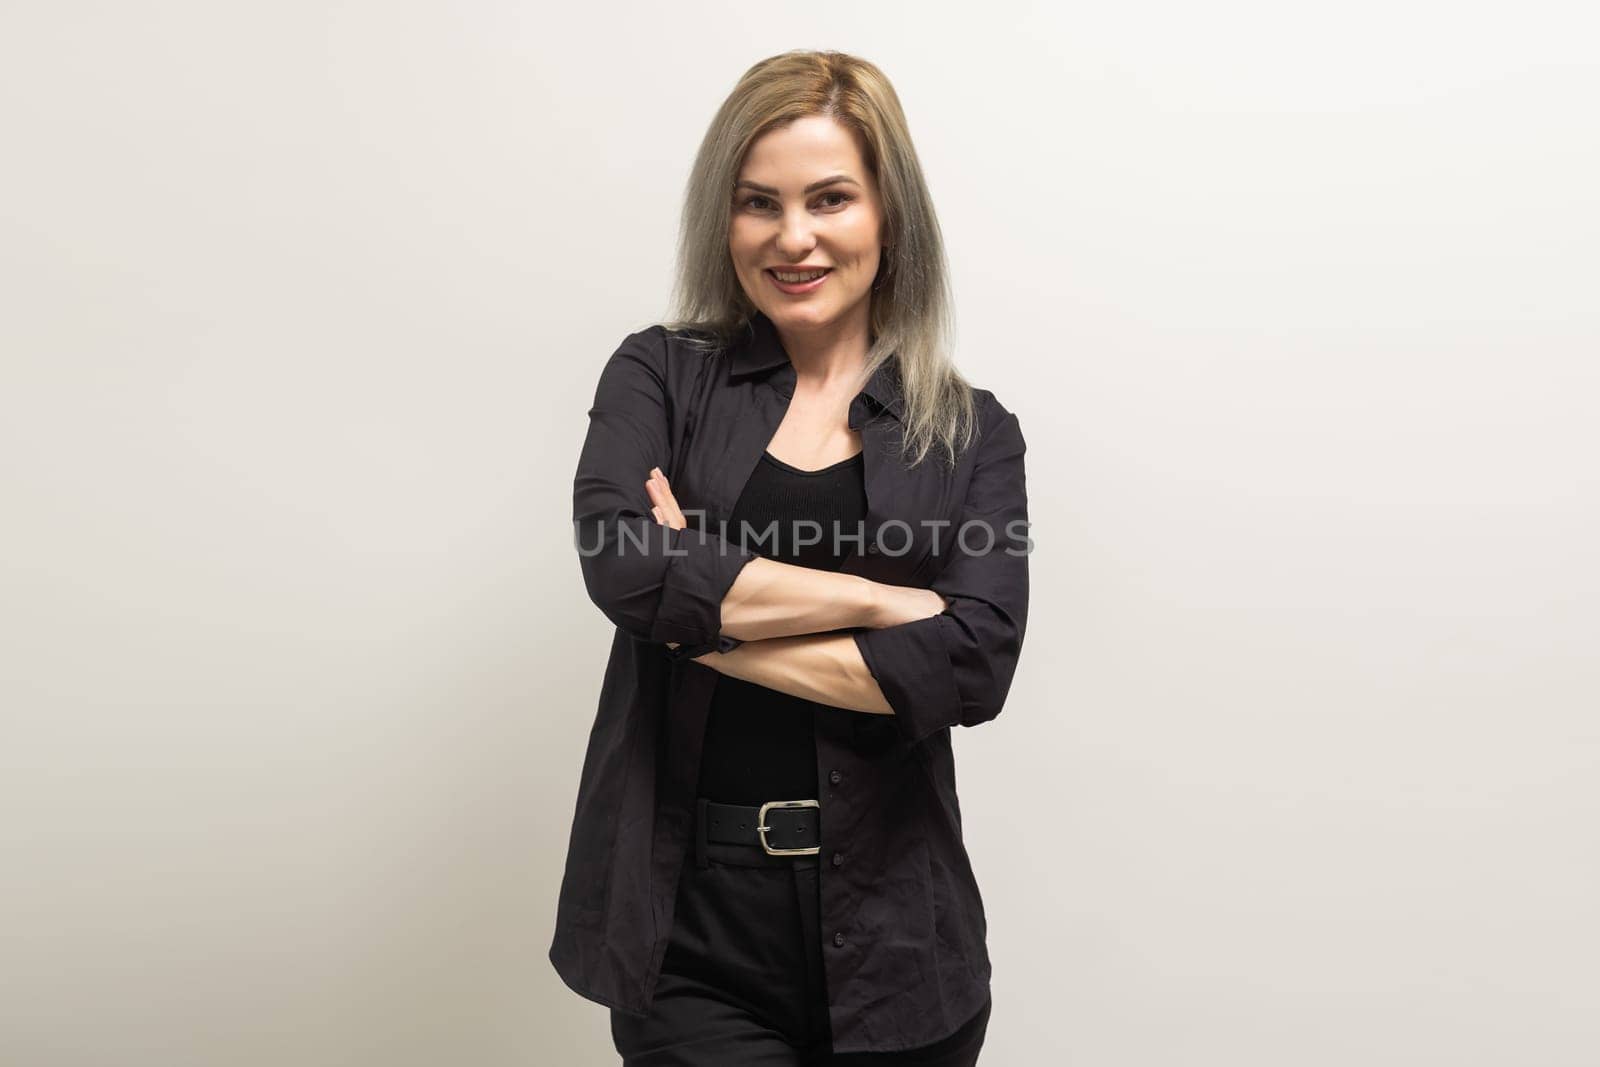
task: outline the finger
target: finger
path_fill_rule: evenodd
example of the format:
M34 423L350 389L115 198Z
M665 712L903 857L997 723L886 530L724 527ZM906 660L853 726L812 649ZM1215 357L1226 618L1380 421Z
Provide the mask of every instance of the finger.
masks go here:
M654 503L652 514L656 516L658 522L674 529L687 529L687 523L664 477L658 468L652 468L652 475L645 483L647 494Z
M652 479L648 486L652 497L663 510L666 524L675 529L683 529L687 527L687 522L670 488L670 484L658 467L652 469Z
M674 496L669 491L664 494L662 506L667 515L668 524L677 529L684 529L687 525L686 520Z
M652 477L645 482L645 487L649 498L653 505L664 508L669 496L668 492Z

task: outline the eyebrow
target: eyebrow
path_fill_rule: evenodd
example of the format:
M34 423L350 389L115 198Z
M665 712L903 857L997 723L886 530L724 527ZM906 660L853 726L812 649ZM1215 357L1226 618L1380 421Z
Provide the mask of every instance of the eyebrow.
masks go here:
M804 188L803 193L808 194L826 186L841 182L860 185L855 180L844 174L838 174L814 182ZM776 196L781 194L779 189L746 180L739 180L734 183L734 188L745 187L758 192Z

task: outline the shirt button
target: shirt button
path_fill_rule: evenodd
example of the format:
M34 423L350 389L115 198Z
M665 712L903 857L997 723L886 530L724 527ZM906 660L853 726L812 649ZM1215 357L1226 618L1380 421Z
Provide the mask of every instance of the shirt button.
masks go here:
M841 866L844 861L844 855L840 852L835 852L832 857L832 864L836 867Z
M836 932L833 936L833 942L836 947L842 947L845 943L845 935L841 932Z
M842 773L838 770L832 770L829 775L829 780L831 784L838 785L842 780Z

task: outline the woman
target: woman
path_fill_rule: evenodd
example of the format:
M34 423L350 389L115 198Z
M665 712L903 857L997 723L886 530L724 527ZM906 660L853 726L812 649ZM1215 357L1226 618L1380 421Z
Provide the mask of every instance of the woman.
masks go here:
M1017 419L987 390L971 388L949 364L947 279L938 227L896 95L877 67L841 53L789 52L751 67L712 121L691 175L679 258L678 319L628 336L602 370L574 485L575 531L588 595L617 626L580 785L550 958L564 980L581 995L610 1006L614 1041L626 1064L973 1064L985 1035L990 1006L984 911L963 843L949 732L1000 713L1022 645L1028 594L1024 442Z

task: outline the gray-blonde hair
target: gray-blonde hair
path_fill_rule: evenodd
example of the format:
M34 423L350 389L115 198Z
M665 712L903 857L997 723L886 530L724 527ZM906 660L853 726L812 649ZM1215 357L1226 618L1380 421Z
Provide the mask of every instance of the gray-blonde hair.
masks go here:
M870 309L872 340L865 371L869 378L886 361L896 360L902 385L903 461L919 464L937 441L952 464L976 433L976 412L971 386L952 365L953 305L941 231L898 96L882 70L866 60L836 51L793 50L762 60L747 70L714 116L697 153L687 184L679 236L671 317L663 326L702 336L689 341L704 348L721 348L739 338L756 309L741 287L728 251L734 183L750 145L765 132L809 115L829 116L854 134L878 186L884 215L885 242Z

